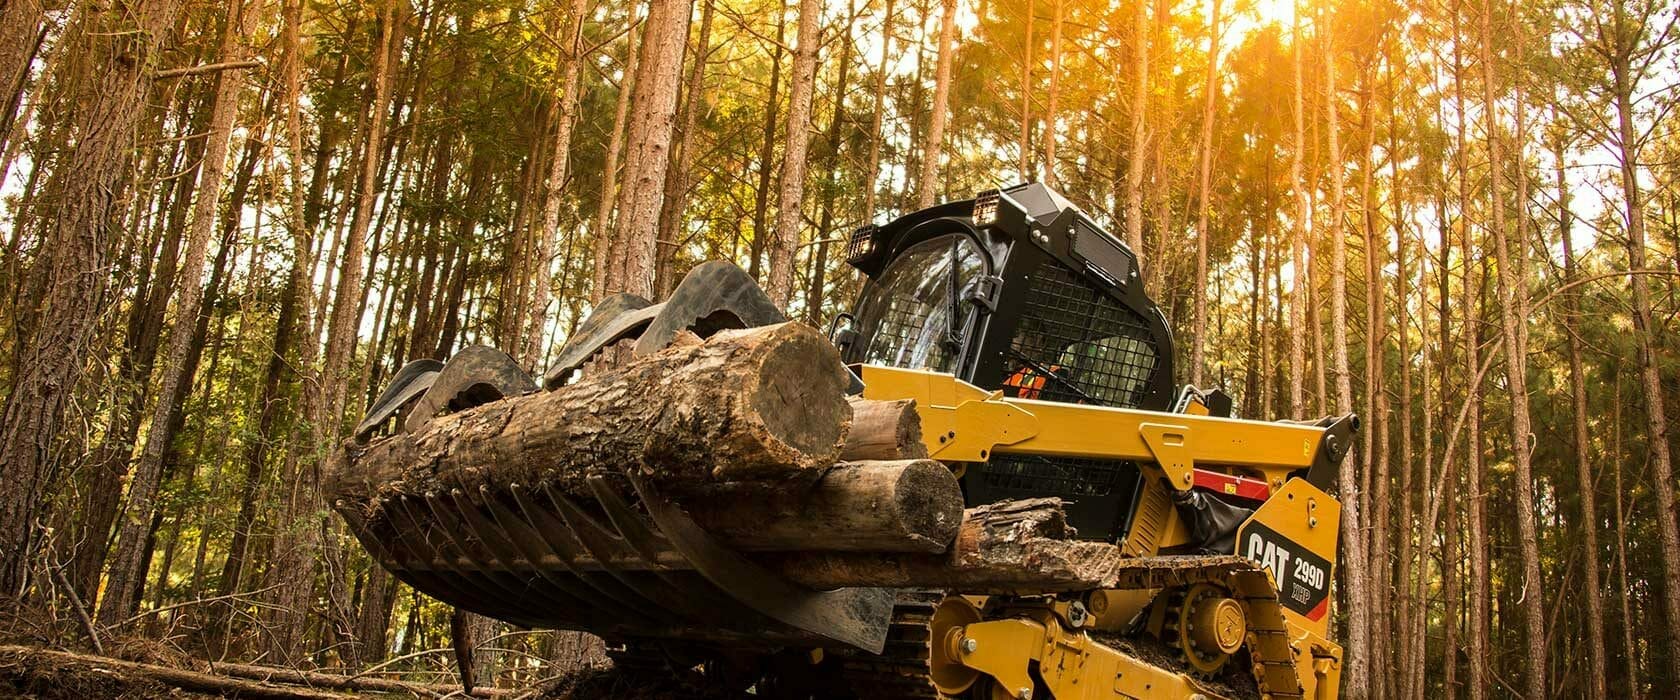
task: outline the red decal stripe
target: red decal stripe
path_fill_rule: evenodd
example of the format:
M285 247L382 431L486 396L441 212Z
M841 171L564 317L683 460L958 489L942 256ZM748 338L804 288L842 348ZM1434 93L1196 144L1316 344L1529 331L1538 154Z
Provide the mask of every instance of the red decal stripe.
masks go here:
M1329 597L1327 596L1319 602L1306 616L1310 620L1316 621L1320 620L1325 616L1328 607Z
M1270 496L1270 487L1264 481L1199 469L1193 469L1193 485L1219 493L1256 501L1266 501Z

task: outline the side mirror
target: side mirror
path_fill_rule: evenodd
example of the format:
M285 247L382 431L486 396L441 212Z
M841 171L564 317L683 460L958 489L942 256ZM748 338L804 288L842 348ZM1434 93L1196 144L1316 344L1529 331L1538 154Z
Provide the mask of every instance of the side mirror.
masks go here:
M858 335L855 316L850 313L843 312L836 315L831 322L828 332L828 336L831 341L839 350L843 356L847 353L852 345L856 342Z

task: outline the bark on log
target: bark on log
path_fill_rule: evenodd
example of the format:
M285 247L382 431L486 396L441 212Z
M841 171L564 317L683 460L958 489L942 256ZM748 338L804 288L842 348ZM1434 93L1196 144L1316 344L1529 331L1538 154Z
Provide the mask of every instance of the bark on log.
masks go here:
M813 483L796 487L747 483L726 484L700 491L685 500L685 507L699 524L737 549L755 551L943 552L950 545L963 519L963 497L957 480L948 467L933 460L871 461L836 465Z
M1073 540L1059 499L1048 498L1005 502L969 509L955 541L946 553L938 555L839 553L808 553L767 555L764 561L787 578L816 589L856 586L952 588L967 593L1003 594L1084 590L1117 586L1142 560L1122 556L1119 547L1105 542Z
M871 400L854 397L848 400L852 409L852 424L841 452L840 458L847 461L878 460L922 459L929 455L922 438L921 424L914 399L887 401Z
M673 347L628 364L618 370L549 392L511 398L433 420L419 432L395 435L365 446L347 444L329 466L331 492L346 502L366 504L378 497L514 484L556 483L569 492L586 493L586 479L593 475L619 476L624 465L638 465L644 475L673 491L707 482L785 478L835 464L850 421L850 408L843 396L848 377L834 347L818 331L795 322L739 331L721 331L702 344Z

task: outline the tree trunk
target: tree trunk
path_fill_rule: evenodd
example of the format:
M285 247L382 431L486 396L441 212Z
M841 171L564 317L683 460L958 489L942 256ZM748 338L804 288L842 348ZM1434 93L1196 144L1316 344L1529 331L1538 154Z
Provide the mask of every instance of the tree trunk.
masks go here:
M851 406L852 422L839 458L848 461L918 459L927 457L927 448L922 438L921 425L913 399L890 401L876 401L852 397L847 400Z
M1613 466L1614 474L1617 586L1622 632L1622 647L1626 673L1627 697L1636 700L1640 697L1640 662L1634 634L1635 626L1631 612L1630 593L1626 552L1627 538L1626 534L1627 512L1624 506L1625 491L1623 481L1622 458L1622 394L1620 382L1613 382L1613 391L1610 452L1609 461ZM1621 369L1620 362L1616 362L1615 369ZM1619 376L1619 371L1612 374Z
M818 0L800 0L795 52L790 83L789 104L785 134L776 226L770 248L767 294L778 308L786 309L793 296L793 270L804 221L803 205L812 116L812 109L819 47L822 42L821 17L823 3Z
M292 245L292 260L280 304L262 386L257 398L257 433L244 447L245 472L240 491L239 507L218 586L218 594L226 596L238 589L248 551L250 531L256 515L256 497L269 447L276 441L282 402L283 381L291 371L289 360L299 330L308 326L308 279L314 238L305 218L305 188L303 170L294 166L287 181L290 207L287 223ZM282 32L285 54L284 76L288 154L297 162L302 162L303 147L300 99L302 94L301 16L303 0L285 0L282 10L284 26Z
M881 58L877 68L874 89L874 103L869 138L868 164L864 178L864 204L862 214L872 220L877 216L877 189L881 158L882 128L886 90L886 80L892 45L895 0L885 0L885 9L882 15L883 27L881 33Z
M659 256L656 266L656 294L661 298L667 297L674 285L677 250L688 238L682 229L691 189L691 171L695 151L700 147L699 120L701 104L706 103L704 85L705 69L711 54L711 36L716 0L706 0L702 13L695 55L688 75L683 106L681 141L674 148L674 160L667 174L666 197L660 215Z
M1307 257L1307 227L1311 224L1307 190L1302 174L1303 158L1306 150L1304 101L1305 81L1305 50L1300 19L1300 4L1298 0L1291 36L1291 50L1294 64L1295 88L1293 92L1294 135L1291 158L1291 187L1295 205L1291 234L1293 285L1289 298L1289 370L1290 416L1297 419L1304 418L1305 404L1303 392L1306 376L1306 312L1308 288ZM1350 503L1354 494L1348 493Z
M1024 27L1025 39L1023 46L1020 118L1020 131L1018 141L1019 162L1018 167L1021 179L1028 182L1037 180L1036 170L1032 162L1034 150L1032 144L1032 98L1035 85L1033 79L1033 56L1036 48L1034 34L1036 19L1036 0L1028 0L1024 18ZM887 64L887 55L884 51L881 65L884 71ZM877 95L882 90L878 86Z
M1524 273L1528 242L1519 235L1513 245L1506 227L1506 201L1501 184L1505 166L1498 126L1499 111L1496 96L1496 56L1493 41L1491 0L1483 0L1481 22L1484 121L1490 165L1489 200L1494 235L1505 361L1506 391L1510 400L1510 435L1515 471L1515 505L1522 571L1522 614L1526 636L1527 667L1524 676L1527 698L1546 698L1547 676L1544 597L1545 587L1541 577L1532 462L1533 437L1527 381L1527 327L1529 299ZM1523 121L1520 91L1515 114L1520 140ZM1519 199L1516 216L1526 216L1526 202ZM1528 167L1519 159L1518 169Z
M1486 549L1486 524L1481 445L1480 385L1466 386L1467 428L1465 471L1466 516L1469 522L1463 547L1468 551L1467 591L1469 614L1465 620L1467 631L1465 644L1468 663L1467 687L1472 700L1482 700L1486 690L1487 633L1489 628ZM1482 291L1473 278L1473 262L1478 259L1469 214L1468 124L1465 111L1463 55L1460 49L1464 38L1460 22L1461 5L1455 0L1453 11L1454 58L1453 85L1457 115L1455 138L1459 204L1461 211L1462 286L1464 373L1474 376L1480 365L1480 322L1477 306Z
M364 447L347 448L346 463L334 465L332 492L354 501L385 493L423 494L490 479L499 484L558 480L569 490L588 495L588 475L617 475L624 464L644 464L658 468L652 477L665 484L695 484L715 480L769 478L832 465L838 457L851 412L843 397L844 375L837 353L816 330L795 322L742 331L725 331L700 344L640 358L611 373L555 390L494 402L473 410L433 419L422 431L396 435Z
M168 428L181 385L190 385L192 377L183 375L194 336L180 327L172 335L146 441L128 490L127 518L122 519L105 596L100 606L99 620L111 625L126 616L134 601L128 596L139 580L141 547L146 536L144 523L150 519L162 479L163 458L172 434ZM242 70L226 70L219 73L195 199L185 259L177 286L180 296L176 306L178 320L197 319L203 299L202 275L215 225L234 121L244 80ZM243 35L248 33L242 0L230 0L220 53L222 62L237 62L243 57Z
M0 118L0 151L5 151L12 137L18 108L28 84L32 66L46 37L45 8L42 0L11 0L0 8L0 112L4 112L4 118ZM4 181L4 172L0 172L0 181Z
M1669 639L1680 639L1680 528L1675 511L1676 503L1665 400L1659 361L1663 353L1658 344L1663 332L1653 319L1651 293L1645 275L1631 274L1633 334L1639 344L1640 384L1646 408L1651 471L1663 572L1663 603ZM1640 138L1633 122L1635 83L1640 77L1631 64L1632 47L1623 44L1639 39L1627 26L1626 7L1616 3L1612 23L1614 38L1604 42L1615 46L1613 73L1617 131L1614 140L1619 166L1627 231L1628 270L1639 271L1646 269L1646 229L1643 185L1639 181ZM1680 654L1670 653L1670 678L1680 678Z
M1059 138L1057 126L1060 77L1062 70L1062 36L1064 20L1064 0L1056 0L1052 25L1051 54L1051 70L1048 100L1043 120L1045 125L1042 137L1044 156L1044 179L1047 184L1055 189L1060 187L1056 172L1057 161L1056 150Z
M1588 698L1608 698L1606 680L1610 675L1606 655L1604 621L1605 616L1600 579L1601 563L1598 536L1599 523L1596 506L1596 481L1593 474L1591 452L1592 437L1588 427L1587 379L1583 364L1581 344L1575 322L1581 311L1580 290L1571 290L1563 299L1565 308L1562 319L1568 357L1578 498L1580 502L1583 558L1583 586L1589 666L1587 673ZM1555 148L1555 173L1559 227L1562 245L1564 280L1569 283L1579 280L1572 236L1571 194L1564 166L1566 147L1563 137L1559 136Z
M322 512L318 464L340 428L344 397L352 377L350 365L362 297L366 240L379 187L378 180L390 91L390 66L399 45L396 36L402 32L394 0L387 0L379 6L379 37L370 76L372 98L359 166L355 201L349 228L344 234L340 271L326 330L326 343L317 380L304 394L310 431L298 471L293 477L285 508L292 527L276 539L270 555L272 588L264 597L273 607L268 613L273 625L267 647L276 659L295 659L311 614L317 555L323 545L326 523L318 514Z
M768 209L771 183L779 99L781 64L786 25L785 0L777 0L776 5L777 30L772 52L771 72L765 111L763 135L758 158L753 221L753 237L750 244L749 274L755 279L760 279L763 249L770 235L766 218Z
M104 486L128 478L138 432L150 394L150 378L164 331L167 308L175 286L182 239L198 169L203 164L203 140L189 139L162 161L165 166L182 173L174 182L158 188L155 206L159 243L142 247L153 252L155 264L140 263L132 302L128 311L111 412L103 435L89 463L83 467L80 486L87 494L70 539L76 544L68 575L79 596L92 606L112 540L111 536L121 505L121 491ZM208 109L201 109L199 90L182 96L174 111L183 128L195 134L207 130Z
M537 368L543 357L542 341L548 318L547 309L551 293L551 265L559 235L559 217L564 185L569 175L571 143L573 130L576 123L580 91L580 69L583 57L582 33L588 0L571 0L566 18L565 40L567 48L559 70L560 75L559 106L555 121L549 164L543 195L543 206L535 261L536 274L531 286L526 327L519 357L526 368Z
M1220 0L1212 0L1209 18L1209 40L1204 85L1203 108L1199 142L1198 179L1197 259L1194 292L1194 321L1191 330L1190 373L1189 384L1202 386L1205 361L1203 357L1207 326L1208 245L1213 153L1213 134L1215 111L1219 88L1217 80L1220 39Z
M1414 460L1412 352L1410 344L1410 272L1408 264L1409 224L1405 207L1407 190L1399 165L1399 137L1400 123L1397 105L1392 100L1389 104L1387 144L1393 214L1392 228L1395 244L1395 305L1399 366L1399 409L1398 414L1400 511L1391 539L1394 543L1385 546L1385 550L1397 550L1395 572L1387 581L1399 603L1396 616L1388 621L1388 639L1394 643L1396 663L1387 670L1391 684L1389 697L1410 699L1411 692L1410 677L1414 663L1413 622L1421 597L1414 594L1411 582L1413 549L1412 538L1416 508L1416 483L1430 483L1427 472L1433 456L1427 444L1434 436L1427 424L1424 433L1426 458L1423 462L1424 475L1421 481L1415 478L1418 465ZM1421 372L1427 393L1429 351L1427 319L1419 315L1419 334L1424 340L1421 349ZM1386 74L1390 95L1396 92L1393 64ZM1426 286L1420 285L1421 308L1427 309ZM1367 206L1373 209L1377 206L1371 197L1367 179ZM1371 150L1367 148L1367 170Z
M692 14L691 0L651 0L632 99L636 107L627 131L624 184L619 194L619 218L614 230L618 244L608 257L607 290L628 292L646 297L652 295L657 232L675 116L678 90L682 75L682 58Z
M843 131L846 120L846 101L854 46L853 25L856 14L855 1L849 4L841 51L833 101L833 110L827 131L827 146L824 153L821 174L823 185L817 235L820 239L816 244L811 267L812 271L806 297L806 320L819 328L824 319L822 312L825 301L830 233L834 227L834 204L842 183L838 182ZM873 215L866 209L866 216Z
M1150 85L1150 21L1148 0L1135 0L1133 36L1134 80L1131 98L1130 137L1125 184L1125 222L1127 243L1137 258L1140 277L1147 270L1152 271L1155 261L1145 259L1143 235L1143 180L1147 139L1147 114Z
M1354 409L1348 352L1345 217L1345 170L1339 139L1339 117L1335 57L1328 23L1321 21L1320 28L1324 60L1325 96L1326 163L1331 183L1331 207L1328 219L1332 249L1330 265L1332 348L1336 389L1336 413L1343 414ZM1345 665L1346 691L1351 698L1363 698L1370 695L1369 674L1366 668L1371 650L1368 634L1370 609L1366 591L1369 584L1366 567L1371 563L1363 557L1365 533L1360 526L1358 469L1344 468L1339 471L1339 494L1342 505L1342 581L1347 588L1348 616ZM1362 456L1368 471L1372 455L1368 448ZM1366 430L1367 445L1371 431Z
M1361 566L1367 594L1366 613L1366 661L1391 658L1390 616L1382 614L1375 601L1395 599L1395 592L1390 587L1388 529L1392 510L1389 467L1389 429L1390 415L1384 358L1387 330L1382 278L1384 242L1378 237L1376 217L1379 205L1375 200L1373 181L1373 153L1376 147L1371 66L1366 63L1361 82L1360 112L1364 141L1361 157L1360 197L1366 264L1365 393L1367 397L1368 429L1361 431L1366 437L1367 457L1363 492L1369 496L1370 509L1359 513L1360 519L1366 523L1369 535ZM1368 692L1374 697L1387 698L1393 665L1383 663L1373 675L1375 680Z
M832 551L940 553L949 546L962 518L963 502L960 488L948 466L926 459L841 463L829 469L809 485L736 483L703 490L686 501L686 509L708 531L742 551Z
M619 229L612 224L612 216L618 197L621 153L629 116L629 107L637 77L641 53L638 46L638 35L646 42L648 28L645 23L639 32L633 25L626 34L626 55L617 95L612 134L608 143L602 175L602 183L593 228L594 237L593 252L594 265L591 292L591 301L598 304L608 293L610 262L622 246L617 233Z
M40 272L46 284L34 318L38 319L25 345L19 348L11 389L0 412L0 594L17 595L25 588L27 563L35 544L37 509L46 487L57 480L58 464L54 452L68 400L85 367L107 291L107 245L115 218L112 210L127 175L127 161L150 83L158 45L165 43L182 7L180 0L158 0L130 10L110 8L90 19L88 57L93 65L103 66L76 121L82 136L64 157L64 184L45 235L52 254Z
M925 139L921 144L923 154L916 191L918 199L918 209L930 207L936 202L943 189L939 180L939 170L945 132L949 115L949 104L954 57L955 21L957 10L957 0L941 0L942 10L934 94L929 129Z

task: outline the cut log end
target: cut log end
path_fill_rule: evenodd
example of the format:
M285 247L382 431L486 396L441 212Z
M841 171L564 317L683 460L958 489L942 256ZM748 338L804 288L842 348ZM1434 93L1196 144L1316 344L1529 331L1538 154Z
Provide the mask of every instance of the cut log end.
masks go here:
M896 487L892 490L899 496L892 504L896 512L893 517L903 523L906 533L919 541L924 541L931 551L942 551L956 535L963 518L960 486L949 468L938 462L923 460L918 461L898 472Z
M785 324L772 332L766 342L774 342L767 350L756 376L747 380L757 382L756 390L750 393L753 412L763 423L768 433L800 454L834 454L844 439L851 419L851 409L845 401L836 399L845 395L846 383L838 353L828 341L812 329L795 324Z

